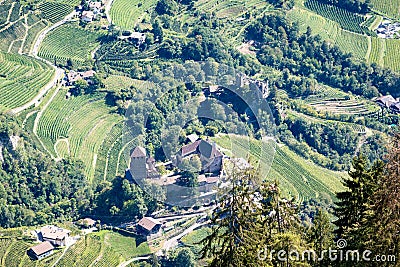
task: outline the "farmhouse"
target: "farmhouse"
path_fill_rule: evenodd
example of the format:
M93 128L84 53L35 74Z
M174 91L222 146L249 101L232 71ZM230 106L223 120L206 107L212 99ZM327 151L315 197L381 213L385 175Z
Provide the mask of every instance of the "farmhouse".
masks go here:
M53 245L56 246L64 246L68 243L71 231L65 229L50 225L49 225L42 227L38 233L39 240L43 242L48 241Z
M91 22L95 19L95 15L93 11L83 11L82 13L81 20L85 22Z
M123 35L118 37L119 39L124 40L129 40L134 42L139 46L143 44L145 42L146 38L146 34L139 32L131 32L130 35L126 35L126 36Z
M400 102L396 102L398 103L395 103L390 106L390 110L394 113L396 114L400 114Z
M134 179L156 178L160 178L160 175L157 170L155 164L155 159L152 157L147 157L147 154L145 148L139 146L135 148L131 154L130 170L132 175Z
M193 157L191 156L197 155L200 159L202 166L202 171L208 173L220 173L222 169L222 162L223 154L217 149L216 144L205 140L198 140L194 142L187 145L183 146L175 156L176 164L179 165L181 164L183 159Z
M400 99L398 98L394 98L390 95L385 95L387 96L382 96L375 99L374 102L376 103L383 108L389 109L392 113L399 114L400 114Z
M53 253L54 247L50 242L46 241L32 247L27 251L27 255L31 258L34 259L39 260L43 258L48 256Z
M375 102L382 107L387 108L388 108L393 104L397 102L391 95L385 95L387 96L382 96L375 99Z
M94 76L96 72L92 70L90 70L83 72L78 72L71 70L67 75L67 85L72 85L77 81L82 79L88 81L90 84L91 82L90 78Z
M400 32L400 23L396 22L394 23L390 20L388 19L384 19L386 20L383 20L376 30L378 37L383 38L391 38L400 37L399 30Z
M157 235L161 233L161 229L162 223L156 219L155 219L151 217L144 217L138 222L137 227L138 231L146 235Z

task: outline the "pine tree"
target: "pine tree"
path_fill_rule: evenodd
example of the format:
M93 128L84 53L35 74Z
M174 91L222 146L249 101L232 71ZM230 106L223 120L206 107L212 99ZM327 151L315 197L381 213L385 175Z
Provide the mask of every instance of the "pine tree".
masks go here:
M334 237L333 232L333 226L330 221L328 213L320 208L318 208L315 216L313 220L313 224L309 231L308 237L309 243L313 245L315 251L317 256L322 255L322 251L331 248L335 247L333 240ZM325 258L327 259L320 261L314 263L314 266L329 266L329 259Z
M383 170L383 165L381 162L377 162L370 168L368 168L366 158L362 156L353 159L353 170L349 171L350 178L344 179L343 183L346 188L347 186L347 191L337 193L338 202L335 210L335 214L338 218L334 223L337 227L335 232L338 238L343 238L347 240L347 243L353 247L358 248L363 244L362 233L360 233L360 229L368 214L370 209L371 197L377 189L377 181L381 175Z
M262 234L254 230L259 228L257 225L259 221L259 208L254 193L254 186L257 182L258 178L254 171L249 169L241 170L235 166L228 176L230 183L229 188L224 192L220 192L221 196L218 201L218 208L214 211L210 224L213 225L211 234L201 241L200 243L204 245L201 253L203 258L208 257L212 258L210 266L232 267L241 266L264 266L265 263L259 260L257 256L257 252L260 244L258 241Z
M397 265L393 265L393 262L380 263L380 266L399 266L400 252L400 135L398 132L393 138L386 159L385 172L378 184L378 189L372 197L371 206L371 210L365 222L364 233L368 238L364 244L375 254L386 255L394 255L397 260Z

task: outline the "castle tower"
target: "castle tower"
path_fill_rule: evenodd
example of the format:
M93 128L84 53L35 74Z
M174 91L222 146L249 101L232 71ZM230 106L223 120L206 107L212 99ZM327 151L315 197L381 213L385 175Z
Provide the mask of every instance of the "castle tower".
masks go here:
M131 155L130 170L132 175L134 179L143 179L147 178L146 156L146 152L145 148L138 146L133 151Z

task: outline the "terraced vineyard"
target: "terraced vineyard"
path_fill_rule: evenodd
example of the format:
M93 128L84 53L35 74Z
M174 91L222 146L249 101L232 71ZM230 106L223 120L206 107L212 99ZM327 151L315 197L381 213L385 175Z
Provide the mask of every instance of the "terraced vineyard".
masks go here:
M22 266L26 267L35 266L38 262L31 261L26 254L27 249L33 245L32 243L18 239L12 238L0 238L0 266L5 267L17 267Z
M315 94L311 95L305 99L305 103L309 105L315 109L320 112L329 112L333 114L347 114L358 115L362 116L372 114L380 110L379 106L369 101L361 99L356 99L355 97L337 89L332 88L327 86L319 86L316 90Z
M136 24L140 22L142 17L144 17L150 14L155 6L157 2L156 0L143 1L137 0L114 0L113 4L110 11L110 15L112 20L115 25L119 26L123 29L132 30Z
M352 13L346 10L332 5L324 4L316 0L307 0L304 4L307 8L316 13L320 15L336 22L340 25L343 29L362 34L369 33L369 27L361 26L365 20L364 17L358 14Z
M55 2L45 2L40 5L39 4L39 9L42 13L43 17L53 23L62 20L65 16L73 11L74 7L71 5Z
M287 13L288 19L298 22L301 31L305 32L308 25L310 26L314 34L319 34L323 39L336 44L344 51L352 53L354 57L365 60L370 63L376 63L381 66L390 68L396 71L400 71L399 57L396 51L400 51L400 40L394 39L383 39L375 37L375 34L371 33L372 36L368 36L348 31L342 29L341 24L337 22L329 15L320 12L321 14L317 13L298 4L298 6ZM371 22L365 22L362 27L368 28L368 23L375 23L380 20L378 18ZM318 0L310 0L314 2Z
M215 13L217 17L229 25L229 27L225 27L221 30L220 34L225 36L231 39L232 43L236 45L240 45L238 36L243 32L246 26L249 22L249 18L247 20L245 14L250 12L254 17L259 16L263 13L269 12L273 10L273 6L266 2L268 1L256 0L241 1L237 0L230 1L206 0L200 0L195 2L195 7L198 11L203 12ZM182 19L182 23L188 22L186 21L191 19L190 18Z
M11 109L25 104L31 100L40 90L42 88L52 80L54 75L54 70L44 63L38 60L26 56L4 53L0 52L0 111Z
M386 39L385 42L386 42L385 53L384 62L384 66L385 66L392 69L396 71L400 71L400 52L399 54L400 48L400 40L396 39Z
M371 0L371 3L373 7L373 9L383 13L388 16L391 17L399 18L400 16L400 12L399 8L400 4L400 0Z
M98 39L102 33L89 31L79 27L72 23L68 23L61 26L50 32L45 38L39 50L39 56L53 62L65 65L67 60L71 59L78 64L83 64L86 60L90 59L90 53L100 44Z
M97 96L87 95L65 99L66 89L60 91L48 107L44 112L38 123L38 128L37 132L38 136L51 154L55 157L61 157L68 155L82 160L85 165L85 172L90 179L94 179L97 158L100 148L103 142L107 137L112 127L122 119L119 115L113 114L111 109L105 103L104 94L98 94Z
M92 266L105 267L118 266L123 261L130 259L131 257L143 255L150 253L147 243L143 243L136 247L135 238L124 236L120 234L108 231L101 231L101 232L89 234L84 237L74 245L70 247L61 259L56 266L59 267L71 267Z
M247 158L250 156L250 161L259 160L260 164L260 172L266 179L279 181L281 187L286 195L295 197L300 201L306 199L319 197L322 194L333 197L334 193L343 189L340 180L342 174L333 172L318 166L300 157L285 147L276 146L276 152L273 158L264 157L260 158L261 148L267 155L271 155L272 141L268 142L264 142L253 140L248 141L245 137L229 135L223 135L214 139L218 145L232 153L237 157ZM272 160L272 166L268 173L266 172L271 164Z

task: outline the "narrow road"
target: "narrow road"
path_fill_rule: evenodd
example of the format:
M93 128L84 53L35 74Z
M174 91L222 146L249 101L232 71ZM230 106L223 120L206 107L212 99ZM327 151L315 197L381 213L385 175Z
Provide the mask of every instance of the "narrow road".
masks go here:
M41 44L48 33L58 27L67 22L77 15L77 11L73 11L73 12L69 14L62 20L58 22L47 28L41 32L36 40L31 52L30 51L30 56L43 61L53 67L55 71L54 77L46 86L42 88L36 96L30 101L22 106L10 110L10 113L17 114L30 107L33 105L38 105L45 94L63 78L65 73L63 69L59 68L49 61L38 56L38 52Z
M188 234L192 232L196 229L200 227L209 223L207 220L206 222L198 223L196 223L190 227L186 229L180 234L171 238L171 239L165 241L163 245L163 248L157 252L157 255L161 255L163 252L164 251L168 251L178 246L178 241L183 237Z
M110 25L111 23L112 25L112 20L109 13L113 2L115 0L111 0L107 1L107 2L105 6L105 12L107 19Z
M38 94L30 101L22 106L10 110L10 113L15 114L17 114L30 107L30 106L39 104L42 98L52 87L57 85L58 81L62 79L64 76L64 70L60 68L58 68L53 65L52 66L55 70L55 74L53 79L44 87L40 90Z

